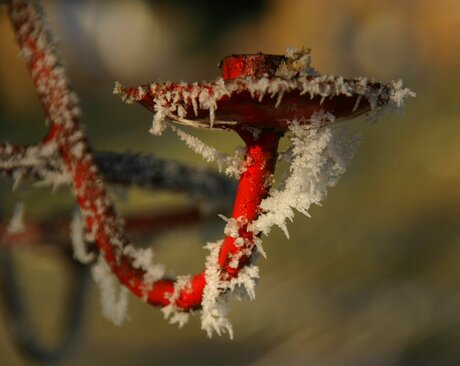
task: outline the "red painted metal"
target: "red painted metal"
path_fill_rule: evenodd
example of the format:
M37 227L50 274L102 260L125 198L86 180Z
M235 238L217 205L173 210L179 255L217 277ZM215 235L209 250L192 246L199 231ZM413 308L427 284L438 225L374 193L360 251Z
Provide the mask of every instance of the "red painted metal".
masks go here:
M124 224L119 218L107 193L84 131L79 122L78 105L65 77L65 71L55 50L49 31L42 21L40 9L26 0L10 1L9 13L19 42L27 57L27 65L44 110L50 121L50 131L42 144L56 146L68 172L72 176L74 193L83 215L87 231L93 235L100 252L120 281L135 295L153 305L167 306L174 291L174 280L163 279L154 283L152 288L145 288L144 277L145 271L135 268L130 257L123 253L123 247L129 244ZM316 97L301 95L301 89L286 93L280 106L276 107L274 99L267 97L261 101L250 95L248 88L242 88L230 96L226 95L217 100L216 119L227 118L237 123L234 128L246 143L245 170L241 176L235 200L232 217L241 221L238 234L246 240L243 246L236 245L234 238L227 236L222 245L217 264L220 268L222 280L234 278L250 260L255 250L253 234L247 226L257 218L261 201L268 195L276 160L279 139L286 128L286 120L298 117L308 118L320 108L332 112L340 117L347 117L365 111L369 106L364 102L356 112L354 108L357 97L337 97L323 103ZM226 57L221 64L224 81L231 82L243 77L257 79L265 75L273 77L284 56L256 54ZM200 308L206 281L205 276L203 271L193 277L190 282L180 293L175 305L184 311ZM190 86L168 83L160 84L159 93L167 93L172 89L187 91ZM154 100L160 95L150 89L141 103L154 110ZM195 117L192 106L188 106L186 117L193 119L208 118L208 111L200 110ZM255 126L263 129L255 136L246 126ZM236 255L238 259L237 267L229 265ZM138 93L140 88L134 88L126 93ZM212 93L212 85L201 85Z
M259 213L259 204L267 195L270 187L275 165L280 134L271 130L264 131L256 138L249 131L241 130L240 135L246 143L247 149L245 159L245 172L241 175L235 200L232 217L246 223L240 226L239 235L247 241L243 246L236 246L234 237L226 236L222 245L219 255L218 263L221 269L223 279L230 279L237 276L239 272L249 261L255 249L253 245L253 233L247 229L249 223L256 219ZM205 284L204 271L193 277L189 286L180 293L175 305L184 310L199 308ZM172 294L174 290L174 280L163 280L155 283L148 295L148 303L163 306L169 304L166 294ZM245 253L249 249L249 254L242 254L238 261L238 266L234 267L230 266L231 259L240 252Z
M154 283L152 288L146 290L144 280L144 271L133 266L132 259L123 253L122 247L129 243L123 223L119 219L105 189L102 178L95 163L93 155L78 118L77 106L61 69L57 70L59 63L48 63L50 59L58 60L51 43L40 43L35 36L48 32L36 13L37 9L26 2L19 1L17 7L23 10L19 18L10 13L21 47L26 47L33 54L26 61L44 109L51 123L49 133L41 144L56 144L68 172L72 175L74 194L83 214L87 231L93 233L96 244L114 273L125 286L135 295L153 305L164 306L169 304L171 295L174 291L174 280L163 279ZM254 250L252 233L247 229L247 225L257 217L259 204L268 193L276 159L276 154L280 133L266 129L256 137L249 132L238 127L239 133L246 143L245 170L240 179L232 217L242 220L245 224L240 228L240 235L247 240L243 247L236 246L234 238L226 237L222 246L218 262L224 279L237 276L240 270L249 260ZM255 56L239 57L245 62L234 62L229 57L224 63L228 77L245 76L259 77L260 73L272 72L277 61L259 54ZM176 307L186 311L200 307L205 282L204 271L193 277L176 301ZM240 257L237 268L232 268L229 263L233 256L244 249L245 253ZM31 32L19 32L23 27ZM263 59L268 60L265 65Z
M254 55L242 55L225 57L221 63L222 76L225 84L233 83L231 93L222 95L215 100L216 104L213 127L227 129L233 126L219 121L228 121L261 129L265 128L287 130L289 121L296 120L303 124L308 124L313 114L320 111L332 113L337 120L343 120L350 119L370 111L371 105L368 99L361 94L355 93L339 93L323 96L318 93L312 95L303 91L303 82L312 81L316 76L309 75L299 79L295 78L287 80L275 76L277 66L285 56L256 54ZM145 84L139 87L122 88L122 95L136 101L155 113L156 109L156 100L172 93L189 94L198 87L198 92L207 91L211 96L221 86L219 82L203 82L195 84L160 82L156 83ZM266 82L274 83L286 81L292 84L290 88L284 92L279 101L279 93L261 95L251 89L250 82L242 77L249 77L253 82L267 75ZM185 112L184 118L190 121L209 123L209 109L197 107L185 100L181 105ZM377 105L387 104L388 100L388 86L378 82L367 81L366 87L370 93L374 93ZM335 90L337 82L345 83L351 86L360 88L362 80L358 79L336 79L335 78L314 81L322 84L317 89L330 89ZM165 99L163 106L167 108L171 105L171 101ZM140 95L140 89L145 91Z
M286 60L286 57L281 55L275 55L259 53L257 54L253 54L233 55L225 57L221 62L219 66L220 66L223 79L227 81L243 77L251 77L256 79L265 76L274 77L281 62Z

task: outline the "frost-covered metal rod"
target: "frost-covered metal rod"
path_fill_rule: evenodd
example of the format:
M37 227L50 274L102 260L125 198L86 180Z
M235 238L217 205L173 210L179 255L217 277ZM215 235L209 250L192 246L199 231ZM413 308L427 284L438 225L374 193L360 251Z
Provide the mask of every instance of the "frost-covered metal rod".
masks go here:
M277 225L285 229L285 220L293 217L293 208L307 214L310 204L320 202L326 191L343 171L345 158L334 144L333 133L326 127L336 121L349 119L368 112L375 118L387 110L400 109L407 98L416 95L398 81L387 84L362 78L346 79L329 75L322 75L310 66L309 50L289 50L286 56L257 54L228 56L222 63L223 76L210 83L151 83L128 89L116 84L114 92L121 95L126 102L138 102L155 112L151 133L160 134L168 125L168 119L187 126L237 131L247 145L242 170L233 164L228 171L240 176L232 217L227 222L224 241L206 245L210 251L204 271L194 276L181 276L174 280L164 278L164 268L152 263L152 251L132 247L125 233L125 226L116 213L112 202L106 192L103 178L79 121L78 103L68 84L60 58L54 48L51 35L43 22L42 9L37 1L9 0L9 13L36 89L50 123L49 133L39 146L45 150L39 152L48 156L58 155L73 183L73 190L81 210L83 223L86 241L96 241L100 255L92 270L94 279L100 286L103 297L110 300L102 308L117 325L122 321L118 308L126 308L123 298L114 305L111 273L115 274L123 285L140 298L151 304L160 306L171 322L184 324L190 309L202 308L202 327L208 334L226 332L232 337L232 329L227 317L226 302L231 294L253 298L255 281L258 277L258 270L251 260L256 250L264 254L258 235L269 233L270 226ZM287 131L291 131L294 155L291 165L292 178L287 179L285 192L269 191L276 160L279 138ZM192 136L179 132L180 138L210 161L223 157L218 151L205 146ZM20 159L37 157L35 151L19 150ZM220 163L229 163L234 159L226 157ZM78 239L82 239L82 233L76 230ZM77 240L84 248L84 239Z
M229 201L228 196L233 195L236 190L236 182L210 169L191 166L175 161L162 159L152 155L124 152L94 151L93 155L106 183L130 187L139 187L152 190L163 189L173 191L186 192L193 196L203 196L216 202L227 205ZM71 177L67 174L62 160L54 148L50 149L44 144L25 146L7 143L0 143L0 176L11 177L15 178L18 182L22 179L34 179L41 185L72 184Z
M255 241L256 239L251 229L251 224L260 213L259 206L261 202L268 194L271 184L276 161L278 144L281 134L274 130L264 130L258 135L243 129L239 133L246 144L246 153L244 159L244 167L239 182L234 204L231 221L227 227L232 226L227 232L218 256L218 266L221 279L225 282L237 276L243 267L248 263L256 248ZM205 273L203 272L192 277L190 281L183 286L175 300L175 306L180 310L186 311L201 307L204 288L206 284ZM162 280L155 283L148 295L148 302L155 305L165 306L170 304L168 297L174 293L175 280Z
M50 122L50 131L41 144L48 146L49 154L58 152L64 162L65 168L72 178L74 194L82 212L88 236L94 240L112 271L126 287L139 297L154 305L166 306L170 304L175 284L172 280L156 280L150 283L146 279L148 272L144 266L134 264L130 249L129 241L125 234L124 224L117 215L113 205L105 190L103 177L100 173L84 132L79 122L79 109L76 96L70 88L59 56L54 47L52 37L43 20L43 10L37 1L12 0L8 2L10 17L40 100ZM234 212L235 218L248 222L254 219L259 202L268 192L268 182L276 157L276 149L279 137L278 133L262 134L257 138L246 132L240 132L248 146L246 161L248 170L241 178L238 194ZM183 310L200 307L205 281L204 272L197 275L182 289L181 294L174 305ZM219 262L225 273L235 277L240 266L233 268L225 257L238 251L234 244L235 238L228 236L223 247ZM246 251L239 260L242 266L252 253L247 248L251 243L251 239L239 249ZM241 229L246 237L252 236L247 229ZM252 192L255 183L259 188ZM260 197L252 200L252 195Z
M260 214L260 202L267 197L272 184L272 180L277 158L278 143L282 135L281 131L266 129L255 135L250 131L242 129L238 133L246 143L247 151L244 160L244 168L240 178L232 215L234 230L228 227L232 225L231 221L227 226L227 234L219 254L219 264L229 277L235 277L239 271L249 260L255 247L254 240L257 240L254 235L251 224Z
M103 182L103 178L99 172L85 134L79 122L79 108L76 96L70 87L67 78L60 56L54 47L52 36L43 18L43 9L38 1L10 0L8 4L9 15L25 60L41 103L50 122L50 128L47 138L44 142L53 146L60 153L67 171L72 177L74 193L83 214L87 230L94 238L100 249L114 266L118 265L114 258L119 257L112 248L121 247L128 243L124 230L124 226L116 214L112 203L106 192Z
M114 206L105 189L102 176L99 171L85 134L79 122L79 108L76 96L70 87L59 55L55 48L51 33L44 21L43 10L39 1L9 0L8 5L9 15L21 49L41 103L50 122L49 132L42 144L46 144L53 151L58 151L73 182L73 190L82 213L88 238L94 240L105 259L122 283L140 298L145 296L143 276L145 272L132 266L133 258L122 252L129 243L125 233L124 225L116 213Z

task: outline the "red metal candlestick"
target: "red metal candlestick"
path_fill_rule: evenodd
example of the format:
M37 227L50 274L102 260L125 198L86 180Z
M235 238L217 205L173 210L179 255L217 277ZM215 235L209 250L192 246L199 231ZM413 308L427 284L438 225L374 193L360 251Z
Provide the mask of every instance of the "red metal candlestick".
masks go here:
M247 144L244 165L235 200L231 222L238 229L227 236L221 246L216 265L222 282L229 281L237 276L248 263L255 249L255 237L249 226L258 216L260 203L268 195L274 170L279 139L288 128L290 120L296 120L301 124L308 124L315 113L324 112L331 113L338 119L347 119L390 103L399 107L410 92L399 83L391 86L361 78L351 79L320 75L310 68L308 51L286 56L257 54L228 56L221 64L223 78L210 83L153 83L134 88L125 89L119 85L114 90L127 100L139 102L156 113L160 133L165 118L197 127L235 130ZM68 84L59 54L55 51L52 37L42 18L43 14L38 2L23 0L8 0L9 14L39 97L50 123L50 129L45 139L37 146L26 149L23 153L56 155L62 158L66 170L72 179L74 193L81 210L87 232L92 236L105 260L122 283L137 296L154 305L168 306L179 282L163 279L149 285L144 278L149 269L135 264L136 260L126 248L130 249L124 226L107 194L92 151L79 121L78 103ZM186 310L201 307L207 276L202 272L191 278L174 299L174 304L178 309ZM2 144L0 150L6 153L12 148ZM218 291L227 291L224 286Z

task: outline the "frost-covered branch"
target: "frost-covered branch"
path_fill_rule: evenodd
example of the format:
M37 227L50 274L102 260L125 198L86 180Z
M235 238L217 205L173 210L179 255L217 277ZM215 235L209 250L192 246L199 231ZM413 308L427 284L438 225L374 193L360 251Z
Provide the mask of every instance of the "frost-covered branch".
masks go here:
M24 146L8 144L0 144L0 176L12 177L14 181L13 189L19 186L22 181L28 179L37 180L39 184L56 186L59 185L67 185L71 183L71 177L66 173L63 162L56 150L56 145L52 143Z
M124 224L116 212L113 204L105 189L103 177L99 170L84 131L80 126L78 102L74 92L70 89L62 62L55 48L51 33L44 19L42 6L38 1L10 0L8 4L9 15L21 49L41 103L50 123L50 129L42 144L55 143L67 173L71 177L73 191L80 209L88 237L93 238L108 265L121 282L137 296L154 305L167 305L174 286L173 280L166 280L156 283L164 274L163 267L152 263L152 254L148 250L136 249L126 236ZM184 308L199 307L200 301L191 305L185 304Z
M175 161L160 159L151 155L143 155L132 153L96 152L95 155L96 162L100 169L106 181L112 184L120 184L128 186L136 186L151 189L163 189L175 191L187 192L192 195L205 196L210 199L222 202L231 198L236 190L236 182L233 181L207 168L189 166Z
M143 154L96 151L94 155L95 161L101 172L106 183L121 185L129 187L139 187L154 190L160 189L165 190L186 192L194 196L205 196L209 199L223 204L235 192L236 183L209 169L190 166L174 161L157 158L156 156ZM38 185L67 185L72 183L71 176L66 173L64 163L57 153L49 154L50 149L41 145L23 146L8 144L0 144L0 176L13 177L17 186L22 180L29 179L36 180Z

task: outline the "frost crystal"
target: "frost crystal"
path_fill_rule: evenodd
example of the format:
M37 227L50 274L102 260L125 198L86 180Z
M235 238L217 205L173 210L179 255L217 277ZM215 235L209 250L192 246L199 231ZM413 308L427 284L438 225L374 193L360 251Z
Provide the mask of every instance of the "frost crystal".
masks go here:
M218 258L219 252L222 242L215 243L208 243L206 247L210 252L206 260L206 269L205 271L206 285L203 292L201 322L201 328L206 331L208 337L212 337L213 331L220 335L223 333L228 333L230 338L233 339L233 328L228 318L227 318L229 310L227 298L227 294L221 295L223 288L225 288L225 284L221 280L221 273L218 264Z
M125 286L118 285L118 281L112 273L110 268L100 254L97 262L91 267L91 271L93 279L99 287L100 291L100 299L103 315L110 320L116 325L120 325L126 320L128 304L128 290ZM120 289L117 297L116 293L116 287Z
M201 320L201 328L206 331L209 338L214 332L220 335L227 332L229 336L233 340L233 329L230 321L228 318L230 301L234 298L239 299L246 297L251 300L255 300L255 286L259 276L259 270L257 266L253 264L247 265L240 270L237 277L227 281L222 280L220 268L218 264L218 257L222 242L208 243L205 248L211 251L206 260L206 269L205 271L206 285L203 292Z
M13 234L24 232L25 228L24 221L24 210L25 206L23 202L17 202L14 208L13 215L8 225L7 229L8 233Z
M227 223L224 229L225 236L231 237L235 239L235 244L241 248L245 245L247 245L246 249L250 254L253 248L251 247L255 246L259 253L266 259L267 257L266 253L263 248L262 244L262 240L257 236L253 236L251 240L246 239L240 236L240 229L244 229L248 232L253 232L253 224L249 223L245 218L241 217L237 218L228 218L221 214L217 215ZM244 253L241 251L237 253L237 256L233 257L230 266L234 268L238 268L239 260Z
M91 253L87 251L87 245L84 236L85 228L81 216L80 210L76 209L73 214L70 226L71 242L73 251L73 255L75 259L84 264L91 263L95 258L95 253Z
M164 315L165 319L169 319L169 324L178 324L179 328L181 328L189 321L190 313L182 311L177 307L176 302L179 297L181 291L185 289L190 286L191 276L178 276L174 284L174 290L173 294L169 298L170 304L160 309Z
M349 161L353 155L356 143L356 138L351 138L342 130L337 130L333 124L334 117L330 114L320 114L312 116L311 125L302 125L294 120L290 125L293 158L290 167L290 174L284 183L284 190L272 189L269 196L261 202L260 207L264 213L253 223L255 233L268 234L274 224L279 226L289 238L286 222L288 218L292 221L294 214L294 209L308 216L311 204L320 204L327 194L327 188L333 186L345 171ZM323 126L324 122L329 123Z
M224 233L228 236L234 238L238 238L240 226L242 223L241 221L234 218L228 218L221 214L217 215L227 223L224 229Z
M283 78L290 79L297 75L312 75L316 76L319 75L317 71L311 67L311 49L309 48L295 49L297 48L288 47L286 57L287 55L287 61L281 63L277 70L276 75Z
M416 97L416 93L407 88L403 87L403 81L400 79L390 83L391 87L388 92L388 103L381 107L376 109L368 115L367 120L369 122L374 123L383 117L386 113L391 112L397 112L402 113L405 102L409 97ZM370 94L368 98L371 103L374 107L377 103L378 95Z
M143 277L143 289L144 301L147 300L146 296L151 289L154 282L160 279L164 276L165 272L164 266L160 264L154 263L153 258L153 252L151 248L137 248L130 244L127 244L123 249L123 254L127 256L132 259L132 264L133 268L142 269L145 273Z
M165 116L163 112L164 111L158 111L154 116L151 129L148 131L152 134L156 136L160 136L166 129L167 125L165 121Z
M213 147L206 144L198 138L187 133L173 126L170 126L173 130L186 145L193 151L203 157L206 162L211 162L215 161L217 163L219 171L224 171L226 175L238 178L243 171L242 153L243 149L237 148L233 157L225 153L220 152Z

